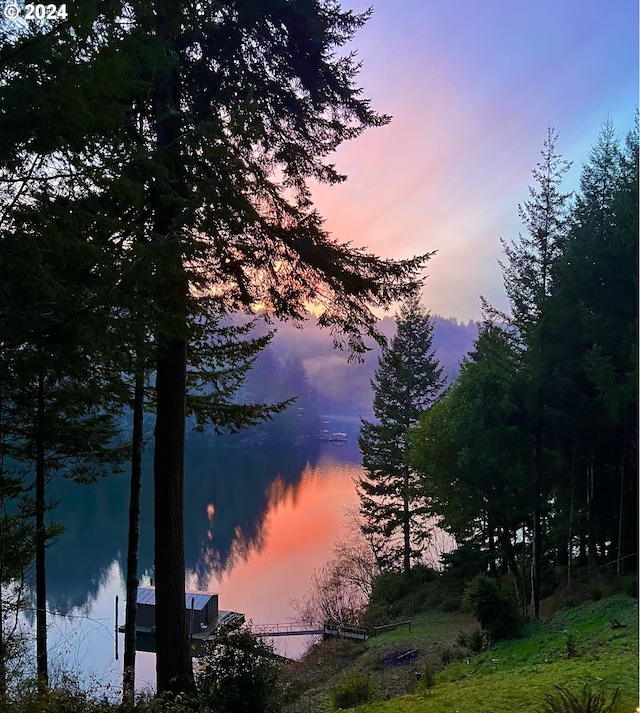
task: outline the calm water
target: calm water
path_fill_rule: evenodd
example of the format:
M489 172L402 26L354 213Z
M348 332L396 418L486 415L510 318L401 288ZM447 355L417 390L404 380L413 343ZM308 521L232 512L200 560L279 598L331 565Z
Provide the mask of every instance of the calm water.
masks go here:
M331 430L347 431L350 440L346 448L314 443L295 448L270 446L220 447L201 438L190 440L186 461L186 579L188 587L218 592L220 608L243 612L255 624L285 623L295 617L291 599L305 596L313 569L327 561L341 532L345 507L357 501L353 481L360 472L356 419L350 422L331 422ZM66 532L48 551L49 608L59 613L50 619L50 666L53 673L71 672L89 685L98 681L119 688L123 637L119 635L120 662L115 660L115 597L120 596L120 624L124 619L124 564L126 557L128 487L126 474L119 474L87 487L65 482L56 485L59 502L52 516L67 526ZM151 471L147 462L142 501L140 563L142 576L152 576L153 554ZM138 689L151 688L155 677L155 656L139 652L137 660ZM278 652L295 658L310 644L304 636L273 639Z

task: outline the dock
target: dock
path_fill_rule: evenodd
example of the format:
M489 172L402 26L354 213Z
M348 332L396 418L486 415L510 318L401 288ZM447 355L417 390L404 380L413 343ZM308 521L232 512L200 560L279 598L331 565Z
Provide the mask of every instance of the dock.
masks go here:
M328 621L323 623L314 623L302 624L298 622L294 622L274 624L252 625L252 630L263 637L300 636L321 636L325 639L334 638L339 638L363 641L369 639L369 634L368 630L360 627L351 626L337 621Z

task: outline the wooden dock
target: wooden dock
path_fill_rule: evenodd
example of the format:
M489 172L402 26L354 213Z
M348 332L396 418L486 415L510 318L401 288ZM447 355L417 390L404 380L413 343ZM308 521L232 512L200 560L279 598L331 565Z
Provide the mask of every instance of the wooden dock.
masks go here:
M306 625L294 622L290 623L255 625L252 626L252 630L264 637L299 636L322 636L326 639L331 638L341 638L353 640L366 640L369 636L368 630L360 627L346 625L340 622L329 621L322 623L310 623Z

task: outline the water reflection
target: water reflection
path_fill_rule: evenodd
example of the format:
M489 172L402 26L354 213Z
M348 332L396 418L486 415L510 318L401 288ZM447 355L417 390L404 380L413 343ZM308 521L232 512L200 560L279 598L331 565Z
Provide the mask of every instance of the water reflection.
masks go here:
M204 581L211 571L221 572L252 550L260 551L264 545L264 520L275 499L295 490L306 467L317 462L320 451L316 443L304 449L264 447L248 449L214 447L203 437L200 442L190 442L185 461L185 555L187 567ZM128 477L126 473L117 473L90 485L81 485L61 479L51 482L50 495L58 504L51 510L50 518L63 524L66 532L48 549L48 596L50 606L62 613L84 605L98 590L115 558L125 568L128 519ZM149 453L145 456L141 502L140 572L153 574L153 532L152 465Z
M264 525L267 514L277 500L296 490L305 467L318 461L319 449L315 443L312 447L294 449L263 447L244 450L232 449L213 451L206 449L191 449L186 462L189 474L185 489L185 499L187 503L186 550L187 567L196 577L197 584L201 589L212 572L220 574L248 556L251 551L260 552L264 546Z
M257 624L286 622L293 614L289 600L306 592L313 569L330 557L334 539L341 526L344 506L356 500L352 479L359 474L358 455L355 437L346 449L312 443L306 450L262 447L245 450L190 443L186 461L185 496L186 573L189 587L220 592L220 607L242 612ZM119 685L118 667L114 663L114 598L120 596L122 624L124 600L124 561L126 557L128 486L126 474L118 474L88 487L64 482L56 484L59 503L52 516L68 525L65 534L49 549L49 608L74 618L54 617L50 644L59 662L72 655L72 642L86 641L70 668L104 672L113 685ZM145 462L142 502L140 558L141 572L153 572L151 462ZM154 680L154 656L139 655L139 688ZM304 639L280 640L276 642L282 654L296 656L306 646Z
M197 571L189 574L188 585L220 593L220 607L245 613L247 620L257 624L286 622L295 616L291 603L291 599L305 597L313 570L331 556L335 538L342 526L344 508L357 500L353 480L360 473L360 466L353 463L335 461L329 454L315 465L307 465L295 487L287 486L282 479L276 478L265 493L270 506L262 523L262 548L250 548L241 534L233 543L227 569L213 568L206 571L207 560L203 559ZM273 640L281 654L297 657L305 648L308 643L303 637Z

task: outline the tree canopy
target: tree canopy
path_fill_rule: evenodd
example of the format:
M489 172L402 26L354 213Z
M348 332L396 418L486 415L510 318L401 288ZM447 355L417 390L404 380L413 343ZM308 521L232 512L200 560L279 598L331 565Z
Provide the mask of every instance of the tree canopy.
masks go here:
M310 180L332 184L345 180L328 158L339 144L389 120L375 112L355 82L359 66L354 53L343 48L370 15L350 13L331 0L274 0L194 3L170 0L120 2L113 1L81 7L64 21L5 28L0 49L0 134L11 138L0 151L0 182L5 200L0 232L3 248L29 223L26 214L32 207L45 216L54 208L47 234L75 241L68 256L73 263L77 251L91 254L78 267L93 286L70 301L35 305L38 316L49 318L53 325L30 324L13 338L16 344L31 344L42 331L102 313L115 319L107 334L136 351L143 344L152 346L156 395L154 462L158 689L188 690L194 686L184 620L183 484L188 375L205 374L207 357L194 349L200 327L231 311L262 309L266 314L301 321L313 303L320 323L356 357L365 351L364 336L378 337L374 307L385 307L413 289L428 255L396 261L383 259L328 235L311 199ZM199 422L248 418L246 413L200 397ZM5 291L0 317L5 325L20 299ZM65 286L66 268L53 275L57 285Z

